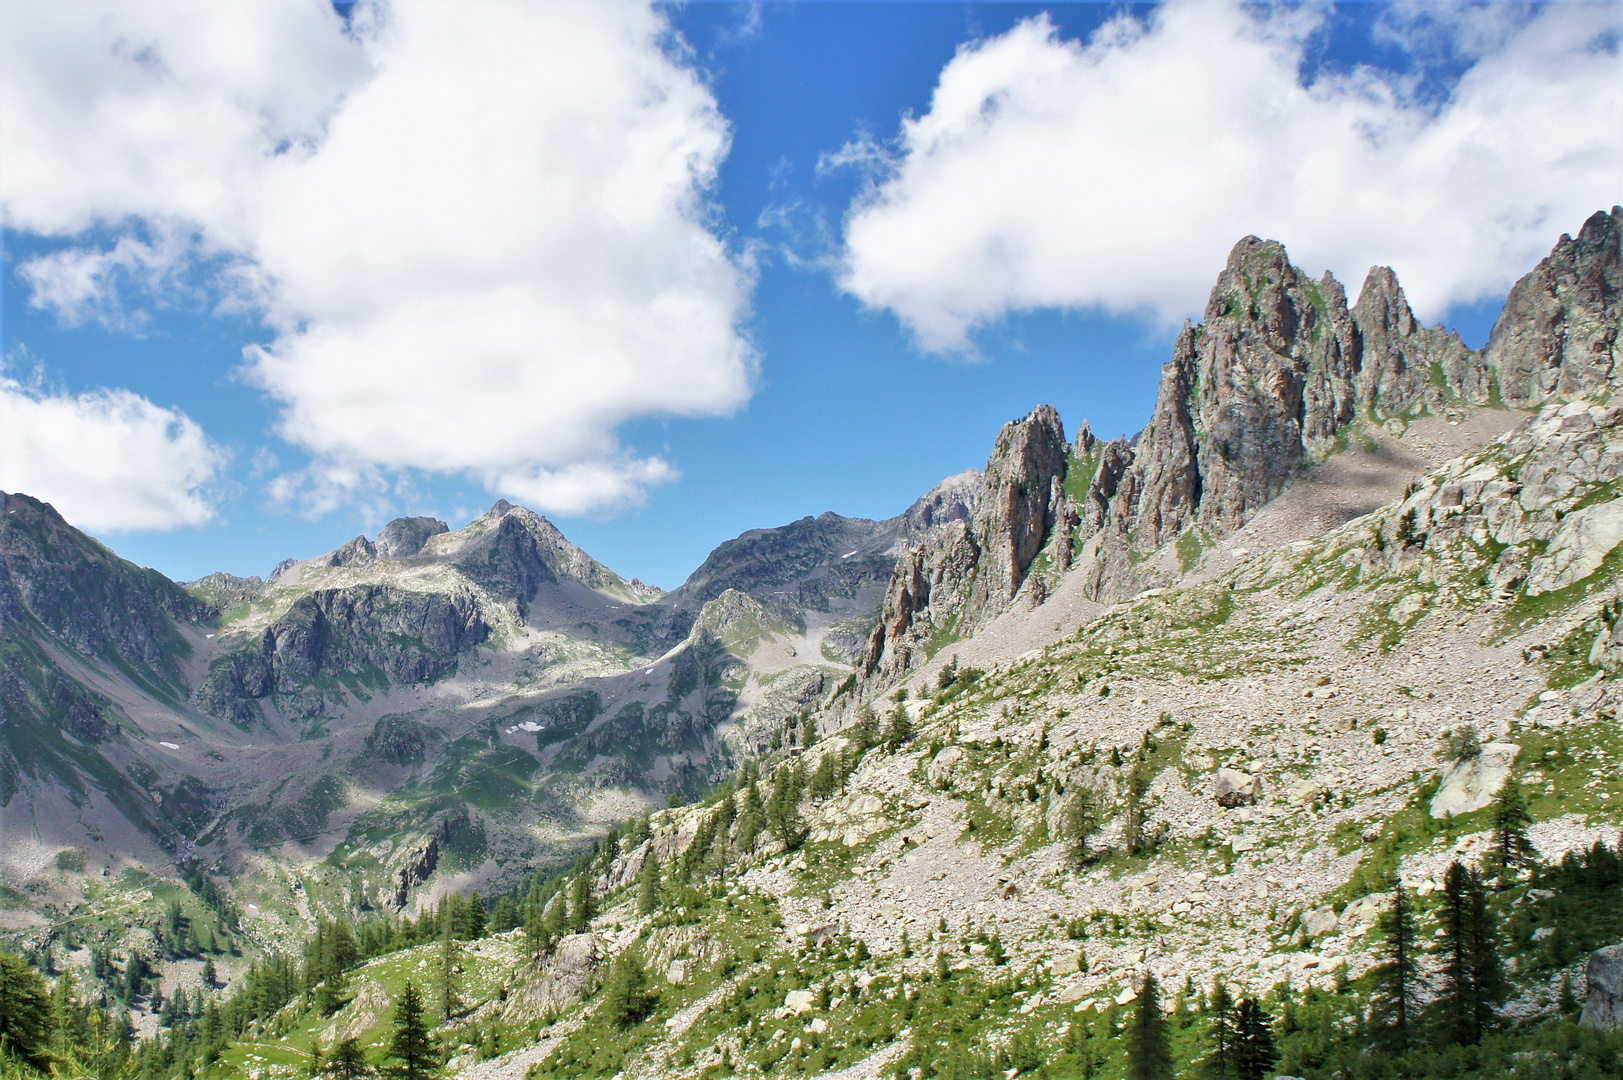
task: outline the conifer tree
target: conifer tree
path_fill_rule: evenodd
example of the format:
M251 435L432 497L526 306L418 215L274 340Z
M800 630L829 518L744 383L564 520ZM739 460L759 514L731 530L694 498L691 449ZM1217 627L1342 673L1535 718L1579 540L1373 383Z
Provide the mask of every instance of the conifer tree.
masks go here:
M885 737L886 748L894 752L913 738L914 728L905 704L898 703L892 711Z
M1208 1040L1209 1050L1203 1064L1203 1074L1215 1080L1226 1080L1233 1075L1233 1052L1234 1030L1233 1003L1226 986L1220 979L1214 981L1212 996L1207 1011L1209 1022Z
M1235 1076L1239 1080L1264 1080L1279 1058L1273 1038L1271 1018L1254 996L1242 1000L1236 1012L1233 1055Z
M457 973L460 962L460 949L448 919L442 931L437 979L438 1012L443 1023L449 1023L461 1007L460 992L460 982Z
M1445 1040L1471 1046L1479 1042L1495 1018L1494 1007L1503 995L1503 971L1498 952L1497 935L1487 900L1486 889L1478 874L1455 862L1446 874L1439 920L1442 932L1441 951L1444 955L1442 991L1437 1002Z
M1394 883L1390 908L1381 916L1380 925L1387 936L1384 945L1386 960L1374 970L1376 984L1373 1005L1378 1020L1383 1027L1387 1043L1400 1053L1408 1049L1412 1024L1417 1012L1418 981L1414 964L1415 930L1413 908L1401 883Z
M486 914L483 902L478 892L474 891L469 899L464 915L464 937L468 940L477 940L485 936L486 926Z
M649 987L649 980L640 949L634 946L619 954L615 961L605 986L602 1016L613 1026L623 1028L632 1026L647 1017L657 1003L657 994Z
M437 1049L424 1019L421 998L415 984L407 980L396 1012L395 1023L396 1029L390 1043L390 1054L400 1063L391 1071L398 1080L429 1080L436 1061Z
M372 1070L355 1038L349 1038L341 1041L334 1047L325 1068L325 1074L333 1080L365 1080L372 1075Z
M659 866L657 857L651 846L644 859L638 878L638 892L637 911L642 914L651 914L659 907L660 887Z
M1075 789L1065 813L1065 827L1070 856L1073 864L1079 867L1086 865L1091 857L1089 842L1100 827L1101 809L1097 789L1083 782Z
M515 929L520 923L520 919L518 906L513 897L504 895L497 900L491 916L491 929L496 933L504 933Z
M1159 984L1153 973L1146 973L1139 991L1127 1032L1127 1080L1172 1080L1173 1072L1169 1034L1166 1019L1161 1005Z
M570 926L575 933L582 933L588 930L595 911L592 883L588 871L582 870L576 874L572 886L570 912Z
M0 1051L13 1055L35 1068L44 1071L49 1069L53 1014L51 996L43 978L19 957L0 952Z
M1533 822L1523 793L1515 777L1509 777L1495 798L1491 810L1493 829L1487 864L1502 881L1511 878L1513 872L1531 864L1536 853L1527 832L1527 826Z
M527 943L532 955L537 955L545 951L548 945L544 914L544 903L539 896L539 887L532 889L525 911L524 930Z

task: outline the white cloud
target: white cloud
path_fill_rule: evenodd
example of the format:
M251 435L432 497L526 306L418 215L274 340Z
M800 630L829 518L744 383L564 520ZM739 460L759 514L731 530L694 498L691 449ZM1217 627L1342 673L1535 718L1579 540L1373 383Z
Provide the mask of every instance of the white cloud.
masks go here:
M708 194L730 137L708 86L667 52L668 26L647 3L401 3L362 11L367 25L346 36L325 0L263 6L108 3L97 17L15 19L93 80L87 93L15 42L0 63L31 69L0 81L0 101L29 91L0 111L0 131L35 98L47 114L0 138L7 223L57 236L134 217L150 230L195 230L195 251L230 263L229 289L251 291L278 336L246 354L250 378L283 405L281 434L317 457L313 468L278 485L278 496L335 490L332 478L401 470L467 473L508 494L526 490L541 509L577 513L635 502L642 487L675 475L667 463L627 453L615 429L633 416L725 416L749 399L755 356L739 330L753 282L711 228ZM35 301L71 315L105 299L97 255L78 255L34 271ZM79 167L103 169L107 182L56 190L49 179ZM27 163L13 184L12 152Z
M1085 42L1061 40L1045 16L1025 21L1002 36L964 46L942 71L927 114L905 120L891 156L846 219L841 284L868 306L891 310L929 350L966 350L972 331L1016 310L1094 307L1176 320L1199 311L1232 243L1247 233L1283 240L1300 265L1331 269L1355 290L1371 264L1393 265L1418 311L1435 318L1451 303L1497 296L1589 215L1616 202L1623 165L1623 72L1616 52L1623 6L1551 3L1516 21L1442 12L1385 28L1389 40L1455 37L1454 54L1474 58L1445 102L1427 105L1408 82L1366 69L1302 79L1305 47L1323 29L1323 13L1309 8L1244 8L1230 0L1173 0L1140 21L1120 15Z
M0 489L29 494L52 504L72 524L96 532L165 530L208 522L215 511L206 489L224 462L224 455L191 419L124 390L105 390L77 395L50 393L0 374Z

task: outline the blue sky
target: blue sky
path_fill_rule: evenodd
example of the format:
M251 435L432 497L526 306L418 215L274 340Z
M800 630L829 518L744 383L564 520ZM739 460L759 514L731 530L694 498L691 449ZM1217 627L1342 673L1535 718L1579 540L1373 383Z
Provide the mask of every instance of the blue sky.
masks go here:
M1253 230L1282 240L1309 271L1334 270L1353 295L1371 263L1396 265L1419 311L1482 344L1508 284L1587 214L1617 199L1619 157L1595 131L1617 131L1617 5L1293 8L1264 12L1202 1L1161 10L1141 6L889 3L599 5L556 24L491 8L487 26L431 27L405 2L343 22L318 11L264 15L247 46L200 34L183 13L99 41L94 20L12 21L5 39L86 74L107 102L171 111L175 129L158 139L138 124L115 124L97 139L52 71L13 73L0 98L41 118L0 148L23 177L0 181L5 217L3 394L14 436L0 435L0 486L50 498L129 558L184 580L217 569L260 575L282 557L316 555L401 513L432 513L458 527L502 495L546 511L574 541L622 573L672 588L722 539L825 510L874 518L896 513L941 477L982 463L998 426L1045 401L1108 438L1143 426L1178 322L1197 311L1230 243ZM259 94L255 115L191 140L193 104ZM524 34L589 59L524 62ZM465 98L421 95L459 70L478 83ZM507 170L508 148L534 138L545 151ZM1501 127L1491 146L1473 143L1485 115ZM144 39L161 64L119 49ZM248 50L224 75L217 52Z

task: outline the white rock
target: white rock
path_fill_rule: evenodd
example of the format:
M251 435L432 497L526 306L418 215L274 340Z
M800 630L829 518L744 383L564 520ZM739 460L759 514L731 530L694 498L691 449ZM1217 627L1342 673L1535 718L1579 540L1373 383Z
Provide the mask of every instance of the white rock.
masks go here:
M799 1016L811 1011L814 1007L815 998L811 991L804 990L794 990L787 993L784 1004L784 1009L793 1015Z
M1339 924L1339 920L1333 908L1326 906L1321 906L1304 914L1301 921L1304 930L1310 937L1319 937L1334 932Z
M1520 747L1514 743L1492 742L1483 745L1479 756L1469 761L1455 763L1444 772L1442 784L1432 802L1430 812L1436 818L1466 813L1487 807L1507 780Z
M1244 772L1228 768L1223 768L1218 770L1214 784L1213 795L1214 800L1224 807L1233 807L1244 804L1249 805L1256 801L1258 790L1258 783L1256 777Z
M1623 498L1584 508L1566 516L1557 527L1544 554L1532 559L1525 590L1530 596L1557 590L1584 579L1596 571L1613 548L1623 541Z

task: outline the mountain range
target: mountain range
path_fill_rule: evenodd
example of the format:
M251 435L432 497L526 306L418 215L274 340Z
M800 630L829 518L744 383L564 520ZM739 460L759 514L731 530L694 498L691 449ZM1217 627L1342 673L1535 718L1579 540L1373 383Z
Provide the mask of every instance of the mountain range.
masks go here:
M1437 889L1446 851L1468 855L1490 802L1513 775L1533 793L1534 840L1553 860L1590 849L1623 822L1615 748L1623 605L1623 408L1614 406L1623 315L1623 207L1596 213L1515 285L1484 349L1417 321L1392 270L1372 268L1352 304L1336 278L1303 274L1276 241L1237 242L1198 322L1179 333L1144 430L1107 443L1044 404L1001 428L983 468L948 477L893 519L812 517L727 540L672 592L625 579L574 545L546 518L503 501L462 529L417 516L255 579L219 573L185 584L127 562L28 494L5 494L0 539L0 927L23 949L127 944L107 913L155 912L168 896L231 898L219 928L249 954L302 940L322 919L419 913L453 895L514 893L574 867L605 911L581 924L580 956L517 957L450 1031L525 1030L531 1042L458 1068L473 1080L556 1067L592 979L634 940L674 995L696 986L641 1066L644 1075L694 1074L789 1041L755 1030L699 1036L746 953L676 917L638 929L637 881L720 844L724 906L766 903L771 933L751 947L802 955L823 935L893 959L898 987L935 960L906 951L925 935L994 936L1035 975L1018 1013L1069 1025L1083 1000L1125 1002L1134 970L1326 986L1374 970L1367 934L1379 871ZM838 789L772 788L806 827L743 840L733 799L793 773L838 776ZM1098 843L1127 857L1092 869L1067 861L1079 791L1099 800ZM898 1031L822 1061L885 1068L917 1049ZM782 1015L837 1014L842 982L809 1008L788 989ZM1484 751L1442 759L1430 748L1467 726ZM1085 960L1055 927L1082 917L1095 924ZM992 965L982 939L964 967ZM387 1003L397 974L373 976Z

